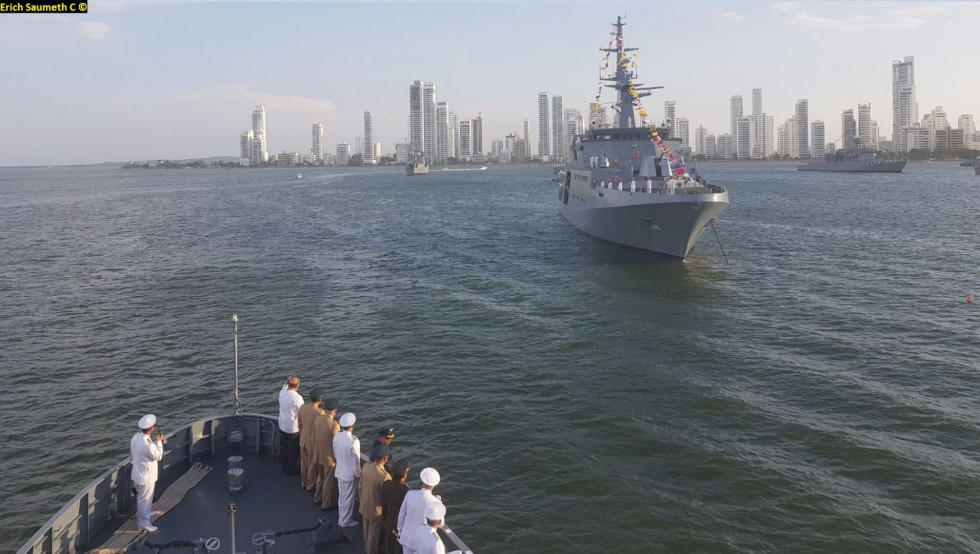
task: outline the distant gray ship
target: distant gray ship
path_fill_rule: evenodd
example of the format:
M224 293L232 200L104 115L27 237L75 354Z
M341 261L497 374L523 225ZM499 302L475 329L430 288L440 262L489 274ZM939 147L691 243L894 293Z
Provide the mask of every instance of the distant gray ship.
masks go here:
M856 148L843 150L832 154L827 154L822 158L811 160L798 166L798 171L852 172L866 172L901 173L906 165L906 160L888 161L877 160L875 152L862 149L859 143Z
M428 163L420 153L413 154L406 165L406 174L410 176L428 174L429 172L429 168Z
M604 51L606 68L614 55L615 75L600 79L613 83L604 85L618 91L614 108L618 113L618 127L598 128L595 121L587 132L574 138L572 145L573 158L566 162L558 193L560 213L582 231L605 240L683 259L690 253L701 231L730 205L725 187L706 183L701 177L688 174L680 152L681 140L669 137L669 129L647 124L647 112L640 105L640 98L649 95L647 91L661 87L645 87L635 83L635 62L629 53L638 49L624 47L622 18L618 16L613 37Z

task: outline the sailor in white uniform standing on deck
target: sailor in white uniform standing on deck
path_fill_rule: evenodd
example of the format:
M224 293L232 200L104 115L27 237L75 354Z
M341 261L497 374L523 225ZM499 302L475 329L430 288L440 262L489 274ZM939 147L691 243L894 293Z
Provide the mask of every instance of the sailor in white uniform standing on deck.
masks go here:
M349 412L342 415L339 422L342 431L335 435L332 442L336 464L335 476L338 482L338 524L342 527L352 527L360 524L353 517L356 503L357 483L361 476L360 457L360 443L358 438L351 433L356 420L355 414Z
M137 492L137 522L139 529L151 532L156 531L157 527L151 524L152 504L156 482L158 477L158 462L162 459L163 453L162 433L156 433L155 440L151 439L156 423L156 416L148 413L139 420L138 425L141 431L132 437L130 447L132 462L132 482Z
M428 467L419 472L422 483L422 489L407 491L399 512L397 528L400 542L403 548L404 554L416 554L416 546L419 535L427 531L424 513L427 506L434 503L441 503L440 498L432 494L432 490L440 481L440 475L434 468Z

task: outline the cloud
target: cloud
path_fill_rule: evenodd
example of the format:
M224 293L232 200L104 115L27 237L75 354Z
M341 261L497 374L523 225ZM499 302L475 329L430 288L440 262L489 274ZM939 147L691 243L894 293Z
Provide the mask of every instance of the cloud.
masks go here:
M792 9L795 3L791 2L779 2L775 4L774 3L773 7L778 10L783 11L787 11Z
M112 30L111 26L103 22L87 21L76 24L75 30L77 35L81 38L88 40L102 40L109 36Z
M835 18L812 15L808 12L800 12L786 22L798 27L812 28L846 32L872 30L893 29L906 30L921 26L927 22L923 19L905 16L892 19L887 21L875 22L871 16L865 15L856 15L845 18Z
M743 15L736 12L730 11L720 12L719 11L718 15L723 18L735 22L745 20L746 16Z

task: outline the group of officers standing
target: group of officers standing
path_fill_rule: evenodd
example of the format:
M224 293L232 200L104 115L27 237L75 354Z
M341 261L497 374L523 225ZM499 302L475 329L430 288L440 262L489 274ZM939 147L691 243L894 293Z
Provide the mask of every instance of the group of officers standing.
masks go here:
M444 525L446 509L439 497L431 493L440 480L439 473L431 466L420 471L421 488L413 491L406 483L410 467L405 460L392 461L390 445L395 435L393 427L387 426L379 428L367 454L368 461L362 465L360 440L353 434L357 416L347 411L337 420L339 400L325 396L316 386L310 390L309 401L305 402L299 393L300 379L291 375L279 393L280 454L283 471L290 475L299 475L302 488L314 494L314 500L323 510L338 509L338 525L345 528L361 525L353 515L356 506L363 522L363 536L366 554L394 554L447 554L436 529Z

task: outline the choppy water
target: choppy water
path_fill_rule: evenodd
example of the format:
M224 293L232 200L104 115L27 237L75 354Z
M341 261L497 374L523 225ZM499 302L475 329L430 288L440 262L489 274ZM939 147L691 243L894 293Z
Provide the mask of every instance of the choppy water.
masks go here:
M245 409L273 414L278 384L292 372L340 397L366 430L388 422L397 428L396 448L416 467L437 466L452 527L478 552L974 552L980 550L978 305L964 300L979 293L980 178L954 164L911 164L902 175L841 175L798 172L789 164L705 164L700 173L730 186L732 205L716 225L731 262L727 266L713 235L705 234L688 262L668 261L591 239L559 217L547 167L439 173L410 180L398 172L309 170L297 181L292 170L212 170L0 169L0 543L0 551L12 551L91 478L126 455L129 437L140 414L154 411L168 429L231 408L231 313L241 317L240 358Z

